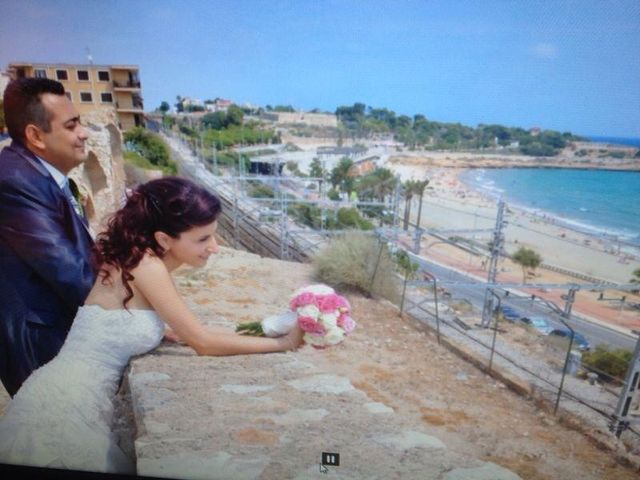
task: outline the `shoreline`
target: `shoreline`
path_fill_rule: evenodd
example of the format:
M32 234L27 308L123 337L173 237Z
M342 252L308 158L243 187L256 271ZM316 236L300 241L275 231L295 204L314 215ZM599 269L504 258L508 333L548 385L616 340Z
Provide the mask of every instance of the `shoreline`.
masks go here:
M640 238L640 232L632 232L612 229L602 226L591 224L582 219L566 217L546 209L524 205L515 201L505 201L505 204L515 210L524 212L537 221L571 231L594 239L599 242L607 242L610 246L615 246L619 253L624 249L632 256L640 258L640 243L634 243L630 238ZM457 173L458 180L469 190L497 204L499 195L493 194L463 177L469 168Z
M557 222L531 212L512 203L507 203L505 218L509 223L505 230L505 249L510 253L523 245L540 252L544 263L554 265L568 270L620 284L628 283L635 268L640 268L640 248L628 245L623 241L619 241ZM494 198L469 186L458 177L466 170L458 167L449 168L424 165L400 165L396 163L390 166L403 180L429 178L430 182L424 194L421 227L452 231L485 229L485 233L479 233L472 236L476 241L488 242L495 225L498 204ZM412 209L412 222L417 220L417 200L414 196L414 205ZM589 264L585 264L584 258L589 259Z

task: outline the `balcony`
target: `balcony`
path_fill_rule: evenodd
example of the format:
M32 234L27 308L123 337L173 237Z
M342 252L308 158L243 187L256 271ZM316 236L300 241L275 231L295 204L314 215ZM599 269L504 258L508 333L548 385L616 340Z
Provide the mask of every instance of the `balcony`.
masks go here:
M133 91L141 89L141 81L128 81L124 82L120 81L121 82L113 80L113 87L115 91Z
M119 102L115 102L116 110L117 112L128 113L143 113L144 107L142 101L135 101L130 104L121 106Z

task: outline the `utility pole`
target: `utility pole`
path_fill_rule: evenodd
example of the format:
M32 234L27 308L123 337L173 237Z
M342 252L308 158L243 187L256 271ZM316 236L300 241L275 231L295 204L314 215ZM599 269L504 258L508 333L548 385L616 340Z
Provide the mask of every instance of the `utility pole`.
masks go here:
M396 244L398 240L398 222L400 191L400 186L401 182L399 177L396 177L396 184L394 192L393 218L393 240Z
M488 284L495 284L497 273L497 264L504 240L504 236L502 232L504 224L503 219L505 203L501 198L498 203L498 208L491 249L491 254L488 271ZM485 292L481 326L487 329L491 324L493 309L493 299L490 293L490 289L486 288Z
M423 229L418 226L415 228L414 235L414 250L413 250L416 255L420 255L420 250L422 234L424 233L424 229Z
M567 295L562 297L565 301L565 306L562 315L562 317L569 319L571 314L572 306L575 300L575 296L577 289L575 288L570 288Z
M616 409L613 416L613 420L610 425L610 430L619 438L622 432L628 428L632 422L630 418L629 413L634 396L638 395L638 391L640 376L640 338L639 336L626 376L624 386L621 392ZM634 333L640 333L635 330Z

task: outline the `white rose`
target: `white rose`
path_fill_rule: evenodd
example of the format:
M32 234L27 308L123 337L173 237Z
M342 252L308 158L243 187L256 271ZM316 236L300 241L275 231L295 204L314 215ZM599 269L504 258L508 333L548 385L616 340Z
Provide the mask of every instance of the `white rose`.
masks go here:
M337 325L338 313L334 312L327 312L325 313L321 313L319 319L323 326L327 329L335 328Z
M299 289L295 291L291 297L291 299L295 298L302 293L307 292L311 293L315 295L326 295L335 293L334 289L326 285L322 284L316 284L308 286Z
M328 330L327 334L323 337L326 344L331 345L335 345L339 343L343 340L344 336L344 332L342 329L335 327L337 328L332 328Z
M303 338L306 343L312 345L320 346L324 346L326 345L325 338L326 337L313 335L306 333Z
M297 313L299 316L303 316L310 317L317 320L319 313L320 315L320 311L317 306L313 305L305 305L307 306L300 307L297 309Z

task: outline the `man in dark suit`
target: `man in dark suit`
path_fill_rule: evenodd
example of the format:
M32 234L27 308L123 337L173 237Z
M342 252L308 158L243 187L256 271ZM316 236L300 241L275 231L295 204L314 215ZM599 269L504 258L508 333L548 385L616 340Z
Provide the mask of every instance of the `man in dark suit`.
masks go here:
M4 92L5 121L13 143L0 152L0 379L12 397L32 371L51 360L60 350L79 306L84 303L96 277L91 258L92 239L79 204L73 196L67 173L86 160L85 142L88 136L75 108L66 95L61 83L47 79L29 78L11 81Z

